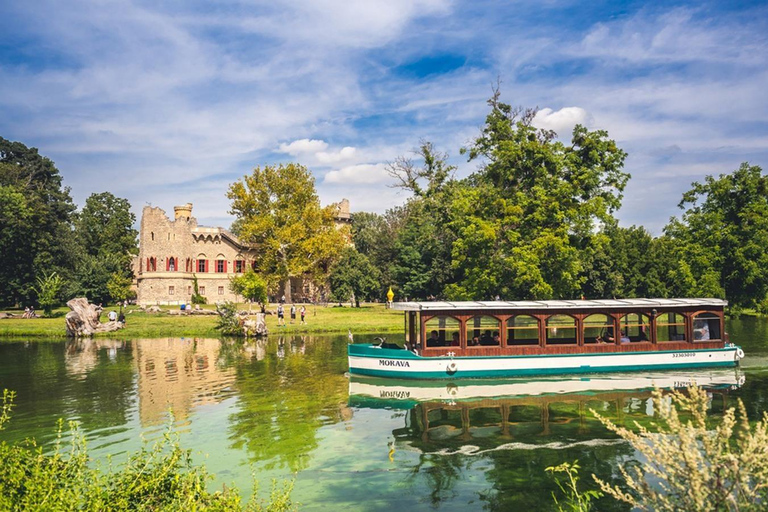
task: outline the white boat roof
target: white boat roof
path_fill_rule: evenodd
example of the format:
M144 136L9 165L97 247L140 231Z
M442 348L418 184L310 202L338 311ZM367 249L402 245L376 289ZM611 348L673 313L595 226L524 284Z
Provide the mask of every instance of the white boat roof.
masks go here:
M457 301L453 302L441 301L417 302L394 302L391 309L405 311L435 311L458 310L504 310L557 309L620 309L692 307L724 307L728 304L727 300L711 298L635 298L629 299L573 300L510 301Z

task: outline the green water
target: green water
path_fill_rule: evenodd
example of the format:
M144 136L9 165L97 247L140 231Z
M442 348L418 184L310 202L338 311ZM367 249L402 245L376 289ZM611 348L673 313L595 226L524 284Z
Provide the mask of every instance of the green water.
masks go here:
M162 433L172 409L182 444L217 477L211 488L234 484L248 494L252 492L251 473L256 471L264 493L271 479L296 479L294 497L304 510L516 510L548 510L553 483L543 468L578 458L586 477L588 471L611 481L618 465L633 456L632 449L605 430L588 410L594 409L622 424L649 423L652 412L648 390L639 385L590 376L567 380L557 394L545 390L562 385L556 378L534 383L532 392L525 381L427 384L372 381L350 382L346 375L346 336L304 336L247 343L185 338L73 343L0 343L0 386L17 391L13 420L0 438L11 441L34 436L41 444L53 441L57 419L76 420L89 441L91 454L100 459L110 454L119 459ZM754 419L768 409L768 321L746 317L728 322L731 339L742 346L747 354L740 370L691 372L662 375L679 384L698 378L713 382L710 414L716 416L741 397ZM475 385L485 386L478 398L455 400ZM621 505L603 499L599 510L622 510Z

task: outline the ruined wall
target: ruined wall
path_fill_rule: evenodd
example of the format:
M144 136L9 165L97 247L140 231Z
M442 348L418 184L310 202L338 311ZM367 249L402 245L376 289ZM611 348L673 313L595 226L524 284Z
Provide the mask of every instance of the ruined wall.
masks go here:
M210 228L198 226L195 218L191 216L192 204L176 207L175 220L170 220L161 208L148 206L143 209L140 232L140 249L137 265L137 303L142 304L177 304L190 302L193 291L193 275L197 276L200 293L206 297L209 303L227 300L242 300L229 290L229 277L236 275L236 261L242 261L243 272L253 261L255 256L252 251L239 244L235 237L222 228ZM208 262L200 267L199 261Z
M229 278L236 275L236 261L243 261L243 270L250 267L258 256L253 249L245 245L224 228L199 226L192 214L193 205L188 203L174 208L174 220L170 219L164 210L158 207L145 206L142 212L139 239L139 254L132 264L136 280L137 303L144 305L190 303L193 290L193 276L197 277L200 294L206 297L208 303L223 301L242 301L241 297L237 296L229 290ZM298 278L291 278L292 297L296 302L319 297L319 290ZM339 211L336 219L337 227L348 225L350 221L349 201L345 199L339 204ZM274 298L278 300L283 291L278 291ZM200 267L200 261L208 263Z

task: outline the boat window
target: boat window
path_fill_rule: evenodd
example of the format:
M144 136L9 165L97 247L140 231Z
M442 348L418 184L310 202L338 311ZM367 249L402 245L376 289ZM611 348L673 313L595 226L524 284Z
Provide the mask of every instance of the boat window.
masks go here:
M693 333L694 341L701 341L718 340L722 339L721 334L721 327L720 317L714 313L707 312L696 315L693 320Z
M448 316L441 315L429 319L425 322L426 338L426 347L450 347L454 341L459 339L460 327L459 321L455 318Z
M576 319L568 315L554 315L547 318L546 329L546 343L549 345L561 345L576 344Z
M500 329L501 323L497 318L490 316L477 316L470 318L467 322L467 346L500 346Z
M585 344L608 343L614 343L616 339L614 333L613 319L607 315L603 314L592 314L584 319L583 325L584 341Z
M650 327L650 321L648 316L640 313L630 313L622 317L620 321L621 330L628 336L631 342L640 342L649 341Z
M539 345L539 324L537 318L527 315L518 315L511 318L507 321L507 346L535 345Z
M656 338L657 342L685 341L685 319L683 315L679 313L661 313L656 318Z

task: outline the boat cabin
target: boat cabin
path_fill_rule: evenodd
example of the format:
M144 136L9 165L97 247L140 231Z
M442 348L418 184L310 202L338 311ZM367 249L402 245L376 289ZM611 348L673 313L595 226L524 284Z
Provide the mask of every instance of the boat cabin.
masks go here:
M411 302L393 303L393 309L405 311L405 340L423 356L487 356L632 352L669 351L723 348L725 343L724 312L727 301L719 299L639 299L460 302Z

